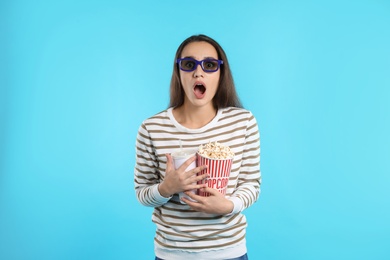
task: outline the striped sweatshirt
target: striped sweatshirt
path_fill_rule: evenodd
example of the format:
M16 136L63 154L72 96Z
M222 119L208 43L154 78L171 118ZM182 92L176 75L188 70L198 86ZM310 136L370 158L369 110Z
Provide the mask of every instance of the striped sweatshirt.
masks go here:
M136 161L134 178L136 195L140 203L146 206L154 207L152 221L156 224L155 247L164 251L180 252L187 252L195 255L210 250L224 251L236 246L245 242L245 236L247 224L245 216L241 212L246 208L252 205L258 198L260 191L261 178L260 165L260 136L256 119L250 111L241 108L229 107L230 108L219 109L214 119L202 128L196 129L189 129L179 124L175 119L170 108L155 115L144 121L138 131L136 142ZM158 185L164 178L167 160L165 154L180 150L180 141L184 149L195 149L204 144L216 141L231 148L235 155L225 197L233 202L234 208L232 213L225 215L208 214L192 210L188 205L180 203L177 193L169 198L162 197L158 191Z

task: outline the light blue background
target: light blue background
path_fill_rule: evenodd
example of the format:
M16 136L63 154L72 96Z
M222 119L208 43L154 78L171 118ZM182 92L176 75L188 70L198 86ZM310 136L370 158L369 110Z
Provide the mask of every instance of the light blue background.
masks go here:
M228 54L238 91L245 106L256 115L261 132L263 185L260 200L246 212L248 220L248 248L250 259L390 259L390 190L390 117L390 1L383 0L277 1L82 1L15 0L0 2L1 51L0 56L1 161L0 192L0 259L153 259L153 237L155 228L150 219L152 209L141 206L136 200L133 186L134 146L138 127L144 119L166 108L174 54L179 44L191 34L204 33L218 40Z

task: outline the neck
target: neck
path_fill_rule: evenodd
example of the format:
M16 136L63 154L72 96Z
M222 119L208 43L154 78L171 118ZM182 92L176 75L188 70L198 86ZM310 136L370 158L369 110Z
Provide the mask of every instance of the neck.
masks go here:
M213 120L217 113L217 111L213 106L198 107L182 105L181 107L176 108L173 110L173 114L177 122L186 127L191 129L195 129L200 128L204 126Z

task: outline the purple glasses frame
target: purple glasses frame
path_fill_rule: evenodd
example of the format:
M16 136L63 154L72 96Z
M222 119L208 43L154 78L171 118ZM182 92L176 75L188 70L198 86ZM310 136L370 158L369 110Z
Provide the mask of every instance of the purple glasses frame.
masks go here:
M187 57L185 58L180 58L176 60L176 64L177 62L179 65L180 70L188 72L191 72L195 70L199 66L197 65L201 65L202 70L205 72L215 72L219 69L221 64L223 64L223 62L224 61L220 60L209 58L199 61L193 58ZM196 64L195 65L192 69L186 69L182 67L181 62L183 61L192 61ZM205 69L204 64L204 62L217 62L217 66L216 69Z

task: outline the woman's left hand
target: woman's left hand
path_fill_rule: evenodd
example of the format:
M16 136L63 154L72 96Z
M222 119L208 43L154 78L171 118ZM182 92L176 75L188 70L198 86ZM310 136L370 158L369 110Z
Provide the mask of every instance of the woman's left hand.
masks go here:
M183 196L182 201L189 205L192 209L196 211L203 212L211 214L220 214L222 215L231 213L234 207L233 202L229 200L222 194L218 190L211 188L207 187L202 189L203 193L204 192L210 193L210 196L206 197L197 195L191 192L185 192L189 197L196 201L192 201L184 197Z

